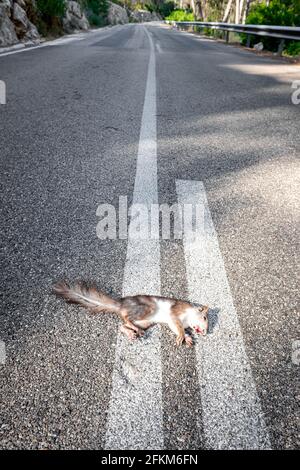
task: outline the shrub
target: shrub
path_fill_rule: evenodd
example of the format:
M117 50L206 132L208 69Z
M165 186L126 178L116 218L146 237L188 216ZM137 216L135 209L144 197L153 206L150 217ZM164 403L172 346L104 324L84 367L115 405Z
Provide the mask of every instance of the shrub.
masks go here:
M85 11L89 22L92 26L100 27L105 25L109 7L107 0L81 0L80 2L82 7Z
M104 25L105 23L102 17L99 16L91 12L87 14L87 18L91 26L100 27Z
M300 41L290 41L288 45L286 47L284 53L284 55L291 56L300 56Z
M138 2L136 3L135 3L131 5L131 9L136 10L144 10L145 8L145 7L142 3Z
M300 4L299 0L272 0L268 6L264 3L253 5L246 19L246 24L268 25L289 26L300 26ZM277 50L280 39L257 36L251 36L250 44L252 45L259 41L263 42L265 48L272 51L276 51ZM247 35L242 34L241 39L242 43L245 44L247 40Z
M39 32L43 36L47 36L49 33L52 36L59 36L63 33L62 22L62 18L64 14L66 9L66 5L65 0L36 0L36 19L35 23Z
M158 11L162 17L163 18L165 18L169 16L175 9L175 3L171 1L168 2L164 3L163 3L158 7Z
M153 13L157 9L155 5L150 4L146 4L145 3L144 8L151 13Z
M90 10L93 14L104 17L107 15L109 5L108 4L107 0L82 0L82 5L84 9Z
M64 14L66 9L66 5L65 0L37 0L36 4L37 6L38 11L40 12L42 16L50 18L61 18Z
M173 21L194 21L195 19L194 15L192 12L184 10L177 9L177 10L172 11L169 16L166 17L166 20Z

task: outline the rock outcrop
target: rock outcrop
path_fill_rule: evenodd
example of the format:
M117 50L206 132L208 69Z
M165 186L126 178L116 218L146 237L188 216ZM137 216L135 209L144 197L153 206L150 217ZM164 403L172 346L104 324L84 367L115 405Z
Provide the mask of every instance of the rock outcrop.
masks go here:
M40 36L36 27L28 17L37 17L35 0L0 0L0 47L3 47L13 45L19 42L29 42L27 41L39 42ZM70 1L66 0L66 12L62 21L63 25L63 30L67 33L72 33L79 30L85 30L89 29L89 23L78 2L72 0Z
M110 25L125 24L129 22L128 14L127 13L126 9L116 4L109 1L109 5L108 14L107 20Z
M20 40L24 40L39 41L39 34L36 27L28 18L26 12L26 4L24 0L19 0L13 3L12 14L12 18L17 36Z
M39 14L36 9L36 0L0 0L0 47L10 46L22 42L39 42L40 36L36 27L33 23L37 22ZM152 13L146 10L137 10L131 11L119 5L109 1L109 6L107 18L107 23L111 25L124 24L129 23L129 21L136 22L141 22L156 21L161 19L157 13ZM66 0L66 11L62 23L63 29L65 33L71 33L82 30L88 30L90 26L88 20L79 3L73 0Z
M152 21L162 21L162 18L159 13L155 12L153 12L152 15Z
M9 0L2 0L0 3L0 47L9 46L18 43L18 38L16 34L13 22L11 20L11 5Z
M261 52L264 48L264 44L261 42L258 43L253 46L253 47L256 51Z
M150 11L146 10L138 9L140 10L135 10L131 12L130 16L130 20L133 22L148 22L161 20L161 18L158 13L154 12L151 13Z
M67 7L65 15L63 19L63 28L66 33L71 33L75 31L82 30L89 30L89 23L87 19L78 2L74 1L67 1Z
M21 41L31 41L38 42L40 37L36 27L27 17L26 9L28 6L32 7L34 0L0 0L0 47L13 45Z

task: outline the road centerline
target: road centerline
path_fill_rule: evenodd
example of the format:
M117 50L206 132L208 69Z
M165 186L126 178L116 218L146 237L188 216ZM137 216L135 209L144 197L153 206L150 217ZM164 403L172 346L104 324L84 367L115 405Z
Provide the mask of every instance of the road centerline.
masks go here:
M131 343L119 333L117 340L114 371L112 381L112 391L108 413L105 449L163 449L162 373L161 358L160 329L155 327L141 340ZM135 183L133 197L133 204L145 204L150 210L150 205L158 203L157 176L157 146L156 123L156 88L155 55L153 41L146 28L144 28L150 42L150 55L139 143ZM123 282L123 296L145 293L160 295L160 248L158 239L138 240L130 235L130 225L125 268Z
M205 447L212 449L269 449L270 445L268 433L247 356L237 315L234 307L229 285L212 218L210 212L203 183L199 181L176 180L176 187L179 203L197 205L204 210L204 226L194 233L184 233L184 250L186 266L189 301L207 304L216 311L213 316L215 325L208 336L199 340L196 345L197 370L200 383L202 414Z

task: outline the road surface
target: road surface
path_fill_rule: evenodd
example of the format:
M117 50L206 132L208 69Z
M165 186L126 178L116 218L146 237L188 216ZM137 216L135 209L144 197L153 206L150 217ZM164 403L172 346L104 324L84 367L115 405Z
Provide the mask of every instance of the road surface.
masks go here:
M1 146L1 190L2 260L0 335L1 346L0 385L0 447L4 449L112 449L299 448L299 252L299 106L291 104L291 82L300 78L295 67L206 39L202 39L155 24L129 24L65 39L38 48L0 55L0 79L6 83L7 104L0 106ZM175 348L175 336L165 327L152 329L143 340L131 344L118 334L119 320L111 315L93 316L75 306L66 305L51 294L52 283L64 278L89 280L116 297L143 291L210 304L210 335L198 339L194 348ZM132 236L102 241L96 233L99 204L111 204L118 210L120 196L127 196L129 203L199 204L205 218L196 238L136 240Z

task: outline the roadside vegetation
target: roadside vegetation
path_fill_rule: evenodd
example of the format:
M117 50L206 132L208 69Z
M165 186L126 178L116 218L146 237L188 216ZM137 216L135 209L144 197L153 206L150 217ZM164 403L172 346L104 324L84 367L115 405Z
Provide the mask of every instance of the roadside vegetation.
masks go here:
M287 26L300 26L300 0L191 0L185 3L181 0L174 1L168 0L140 0L136 2L132 0L114 0L114 2L127 11L129 21L135 21L131 14L136 10L147 10L151 13L158 13L157 17L171 21L216 21L221 22ZM26 12L30 21L35 25L42 36L58 36L67 30L65 25L68 14L68 2L64 0L35 0L26 3ZM84 22L93 27L101 27L108 24L108 18L109 4L108 0L77 0L84 15ZM248 44L252 47L260 41L265 50L276 52L281 39L253 35L249 37L245 34L238 35L230 32L231 41L240 42L244 45ZM300 57L300 41L285 41L283 54L287 56ZM201 28L201 33L221 39L225 33L207 28ZM183 4L188 5L187 9L178 7Z
M246 24L270 25L289 26L300 26L300 0L272 0L268 5L264 3L257 4L253 4L246 19ZM287 41L284 53L286 55L295 56L300 55L300 41ZM274 38L267 38L262 37L260 40L263 44L265 49L275 52L278 48L278 39ZM257 40L253 35L250 39L250 45L254 45ZM246 38L244 34L242 38L242 43L246 45Z
M211 21L252 24L267 25L292 26L300 26L300 0L240 0L239 6L239 10L236 9L237 2L234 0L191 0L190 8L186 9L176 9L164 18L171 21L194 21L195 19L201 21ZM280 39L274 38L253 36L250 37L250 46L262 41L265 50L277 52ZM286 40L283 54L287 56L300 56L300 41L290 41ZM202 28L201 32L209 36L222 37L223 33L219 31L214 31L209 28ZM233 36L245 46L247 42L247 34Z
M172 21L195 21L196 18L195 17L194 13L189 9L185 10L181 9L177 9L173 11L166 17L167 20Z
M132 11L135 10L146 10L152 13L158 13L164 20L169 14L175 10L176 6L174 1L169 0L165 1L161 0L146 0L145 2L139 1L141 2L135 2L131 0L113 0L121 5L125 5L125 7Z
M30 13L29 18L37 27L41 36L57 36L63 33L63 18L66 12L67 6L67 2L64 0L36 0L35 6ZM109 6L107 0L76 0L85 14L90 25L94 27L100 27L105 25Z
M44 36L51 34L55 36L62 33L62 17L64 16L66 9L66 4L64 0L36 0L36 10L32 12L31 21L36 24L40 34Z
M88 20L91 26L98 27L104 26L106 24L108 11L109 6L107 0L78 0L86 14Z

